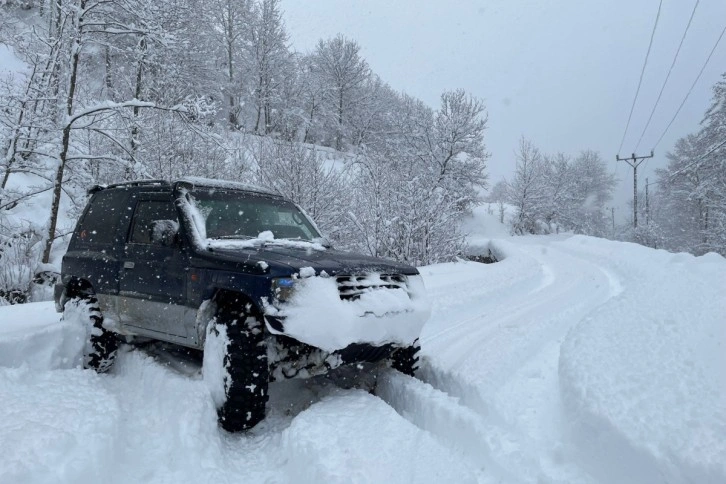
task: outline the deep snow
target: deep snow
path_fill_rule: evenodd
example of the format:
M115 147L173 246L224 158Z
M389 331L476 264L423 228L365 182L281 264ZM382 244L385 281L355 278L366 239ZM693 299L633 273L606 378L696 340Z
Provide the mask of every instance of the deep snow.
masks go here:
M230 435L217 429L215 408L197 362L185 362L161 352L124 347L111 374L101 376L76 368L83 332L59 320L50 302L0 308L0 482L643 482L726 482L726 299L726 260L713 254L701 257L652 250L635 245L571 235L491 239L480 233L479 242L503 260L493 265L463 262L421 267L433 313L422 334L423 365L416 380L389 370L381 372L374 395L321 378L272 384L268 419L246 435Z

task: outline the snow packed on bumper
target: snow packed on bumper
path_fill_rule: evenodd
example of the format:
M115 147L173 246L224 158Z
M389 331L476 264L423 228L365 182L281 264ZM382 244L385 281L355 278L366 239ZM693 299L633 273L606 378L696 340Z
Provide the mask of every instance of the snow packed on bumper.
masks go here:
M271 332L289 336L299 341L330 352L342 349L354 343L366 343L378 346L391 343L401 346L411 345L418 337L430 314L430 307L425 298L425 290L420 276L407 276L407 288L381 288L375 287L384 284L380 274L368 274L360 284L371 286L356 299L341 299L336 278L323 276L309 277L296 280L294 290L289 300L274 305L266 304L265 315L283 319L284 329L282 333L268 326Z

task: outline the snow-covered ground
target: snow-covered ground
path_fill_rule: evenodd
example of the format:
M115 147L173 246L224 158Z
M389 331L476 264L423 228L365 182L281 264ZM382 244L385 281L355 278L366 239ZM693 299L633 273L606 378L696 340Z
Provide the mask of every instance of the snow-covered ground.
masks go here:
M422 335L424 362L416 380L388 370L379 375L375 395L359 389L345 389L323 378L272 384L268 419L247 434L231 435L218 430L214 408L197 362L159 352L124 348L111 374L100 376L77 368L80 333L75 327L60 322L50 302L0 308L0 483L9 482L362 482L608 482L726 482L726 260L713 254L698 258L588 237L567 235L510 238L488 230L475 236L502 260L495 264L459 262L421 268L434 312Z

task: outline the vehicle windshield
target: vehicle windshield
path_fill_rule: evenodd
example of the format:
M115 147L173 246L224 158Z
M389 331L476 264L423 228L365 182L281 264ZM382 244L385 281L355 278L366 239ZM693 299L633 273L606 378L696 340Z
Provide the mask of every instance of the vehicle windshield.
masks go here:
M274 239L283 239L309 241L321 238L320 234L312 223L296 205L286 200L231 191L213 190L215 191L196 191L192 193L197 209L204 219L207 239L248 239L257 238L264 232L272 232Z

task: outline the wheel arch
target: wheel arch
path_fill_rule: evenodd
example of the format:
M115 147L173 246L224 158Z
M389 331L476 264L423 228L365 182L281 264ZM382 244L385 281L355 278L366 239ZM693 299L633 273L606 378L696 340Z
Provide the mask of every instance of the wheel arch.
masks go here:
M264 320L264 314L261 305L255 301L253 297L241 291L220 287L209 288L197 312L197 328L196 328L199 345L203 348L206 337L207 327L212 319L217 315L221 307L237 304L244 305L250 308L251 314L260 318L260 320Z
M208 299L216 306L217 311L224 305L245 305L251 313L262 318L263 314L261 305L255 299L255 298L244 292L225 288L215 288Z
M57 308L62 309L68 300L75 297L91 296L96 294L93 285L86 279L74 276L71 276L63 285L63 290L57 303Z

